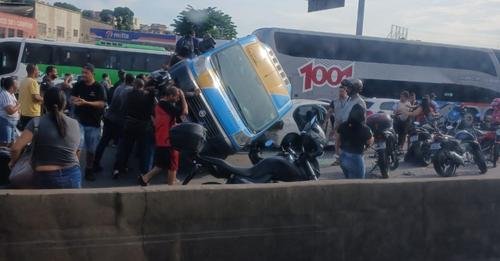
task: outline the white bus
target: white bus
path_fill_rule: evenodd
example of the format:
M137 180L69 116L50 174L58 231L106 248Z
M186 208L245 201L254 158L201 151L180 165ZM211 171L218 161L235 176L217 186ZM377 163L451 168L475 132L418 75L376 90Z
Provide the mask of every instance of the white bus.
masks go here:
M61 42L55 42L33 39L11 38L0 39L0 77L11 76L16 76L21 79L26 76L25 66L29 63L33 63L37 64L41 72L45 71L46 66L53 65L57 67L60 77L66 73L78 75L81 71L81 67L86 63L90 62L96 67L95 74L98 78L104 73L108 73L114 83L117 79L117 71L122 69L135 74L146 73L159 69L168 59L169 52L163 51L158 51L139 49L112 47L95 45Z
M363 96L382 98L399 98L399 93L403 90L414 91L418 97L433 92L443 101L475 102L490 102L495 97L500 97L500 63L500 50L468 47L403 40L394 40L379 38L284 29L272 28L257 29L254 34L273 49L291 81L292 87L292 98L332 99L335 91L343 78L352 77L363 79L365 86Z

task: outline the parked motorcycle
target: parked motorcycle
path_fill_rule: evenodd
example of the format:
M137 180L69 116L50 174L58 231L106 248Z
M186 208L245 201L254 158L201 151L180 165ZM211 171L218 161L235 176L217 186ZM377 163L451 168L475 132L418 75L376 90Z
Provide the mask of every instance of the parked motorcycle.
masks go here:
M323 148L326 143L326 136L317 122L315 116L304 129L301 134L297 134L294 139L282 147L282 152L276 156L260 159L254 166L247 168L233 166L224 160L217 158L200 155L202 149L206 140L206 131L201 125L193 123L182 123L172 128L171 132L172 146L177 149L193 154L193 171L183 180L183 185L187 184L197 175L209 174L217 178L221 178L226 179L226 184L262 183L266 183L282 181L287 182L295 181L318 180L320 175L319 166L316 157L320 156L323 152Z
M500 129L498 129L498 125L494 126L487 124L490 126L483 125L481 130L477 127L473 127L467 130L472 134L473 134L479 143L481 148L482 153L484 156L485 160L491 162L494 168L498 160L500 145Z
M471 110L457 105L453 109L448 112L442 131L449 135L454 135L460 130L471 128L473 125L475 120L475 116Z
M409 147L404 159L406 163L407 162L411 162L417 164L421 166L428 166L431 162L431 157L430 148L435 130L435 128L428 124L421 126L419 122L414 122L409 132Z
M448 177L455 176L457 168L462 165L463 166L467 163L474 162L478 167L481 174L487 173L487 168L485 160L481 150L481 146L473 134L466 130L460 130L453 136L440 133L436 134L431 145L431 155L434 168L438 175L444 177Z
M374 143L373 147L376 152L377 158L377 164L374 166L379 168L381 172L383 178L388 178L389 170L395 170L399 165L399 160L397 152L397 140L396 135L393 129L393 123L392 118L388 115L384 113L377 113L369 116L368 117L366 122L372 131L374 136ZM370 172L374 170L372 169Z

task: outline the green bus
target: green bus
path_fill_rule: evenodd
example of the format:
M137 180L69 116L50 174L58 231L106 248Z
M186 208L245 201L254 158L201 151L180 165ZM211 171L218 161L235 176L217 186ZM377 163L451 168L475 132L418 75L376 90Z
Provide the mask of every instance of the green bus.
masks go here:
M26 64L33 63L37 64L41 72L45 72L45 68L49 65L56 65L60 78L66 73L78 76L81 72L81 67L86 63L91 63L96 67L95 72L96 80L100 80L103 73L107 73L110 77L112 82L118 81L117 71L121 69L134 74L147 73L161 68L163 64L167 62L169 58L169 54L165 51L147 50L128 48L113 47L63 42L56 42L33 39L11 38L0 39L0 77L12 76L16 76L20 79L26 77Z

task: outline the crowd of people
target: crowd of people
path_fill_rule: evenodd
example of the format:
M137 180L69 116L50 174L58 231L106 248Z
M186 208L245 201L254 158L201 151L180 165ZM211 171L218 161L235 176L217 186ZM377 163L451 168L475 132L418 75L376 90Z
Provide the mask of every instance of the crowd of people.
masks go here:
M362 81L357 79L346 79L341 82L338 93L338 97L332 100L328 113L335 138L335 159L332 166L340 165L347 179L361 179L365 178L365 173L364 152L373 142L373 135L369 127L365 125L366 119L366 105L359 93L362 91L363 85ZM437 96L433 94L423 96L420 102L417 102L415 93L406 91L402 91L400 95L400 101L393 107L394 129L398 137L398 142L399 150L403 151L404 145L406 141L410 125L410 123L417 121L421 124L432 122L437 115L439 106L434 100Z
M431 95L425 95L422 99L420 103L417 102L415 93L410 93L407 91L401 91L399 103L395 104L393 109L394 119L394 129L398 137L398 141L399 151L402 151L407 138L409 129L412 122L418 122L422 125L433 122L434 118L437 116L439 107L435 100L436 95L432 93Z
M48 65L43 81L38 85L39 70L36 64L28 64L26 68L27 76L19 85L13 76L1 79L0 106L0 146L10 147L11 159L9 165L12 169L16 165L26 147L31 144L33 150L30 161L33 170L32 177L32 186L39 188L80 188L84 177L88 181L96 181L96 173L103 171L101 160L106 147L113 141L117 149L112 175L115 179L127 171L128 160L134 149L139 157L139 169L142 175L138 177L138 184L145 185L156 175L162 171L168 172L166 183L171 185L175 183L179 157L177 152L171 148L169 138L169 129L188 113L187 103L183 92L167 77L161 86L153 79L143 75L135 76L119 70L119 81L112 85L107 74L103 74L100 83L95 78L93 65L89 63L82 66L80 80L73 84L71 76L65 75L63 82L57 85L53 82L57 77L57 67ZM79 160L81 151L85 153L84 174L81 173Z
M0 104L0 147L10 148L11 155L10 168L14 167L25 150L31 143L34 150L31 157L33 186L41 188L79 188L83 177L88 181L96 181L96 173L102 172L101 160L106 149L111 142L117 149L112 175L114 180L128 171L127 162L134 150L139 159L139 169L141 174L138 178L138 183L144 186L155 176L163 171L168 172L166 183L170 185L175 184L179 158L179 153L170 147L169 129L187 115L188 109L184 93L170 80L159 85L154 79L142 74L135 76L122 70L118 71L118 81L112 84L109 75L104 72L100 81L95 80L94 67L91 63L83 65L79 80L75 84L71 74L65 74L63 82L55 84L58 74L56 66L50 65L46 67L44 77L39 85L38 80L40 73L36 64L27 64L27 77L19 83L14 77L8 77L1 80ZM190 58L213 49L216 43L210 34L206 34L201 42L196 38L195 30L191 30L177 42L174 55L164 67L165 70L186 58ZM80 173L80 151L85 152L84 174ZM199 95L198 91L188 95Z

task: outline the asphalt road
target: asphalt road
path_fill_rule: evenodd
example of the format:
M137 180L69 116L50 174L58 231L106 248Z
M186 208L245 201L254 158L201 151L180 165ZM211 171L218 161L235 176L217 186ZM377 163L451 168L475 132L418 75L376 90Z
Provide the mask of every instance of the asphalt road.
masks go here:
M121 176L116 180L111 179L111 175L116 149L112 147L108 147L104 155L102 162L104 170L97 174L97 180L93 182L83 180L83 187L88 188L116 187L133 186L137 186L138 164L136 159L132 156L129 165L129 173ZM430 178L440 178L435 172L432 166L424 167L416 167L401 161L400 167L389 174L391 179L407 179ZM344 176L339 166L329 166L333 161L332 152L328 152L319 159L321 170L321 176L320 180L327 180L344 179ZM246 153L241 153L229 157L227 161L236 166L246 167L251 166L251 164ZM470 176L479 175L479 171L476 165L468 165L470 166L460 167L457 171L457 176ZM219 180L209 175L204 177L196 177L189 185L198 185L207 182L219 182L223 184L224 180ZM166 178L166 174L156 176L149 185L164 185ZM375 159L370 157L371 153L367 153L365 158L368 171L375 165ZM497 169L490 168L485 176L496 175L500 176L500 165ZM380 172L376 169L367 176L372 179L380 178ZM269 156L274 154L272 151L264 155ZM84 158L81 163L84 164Z

